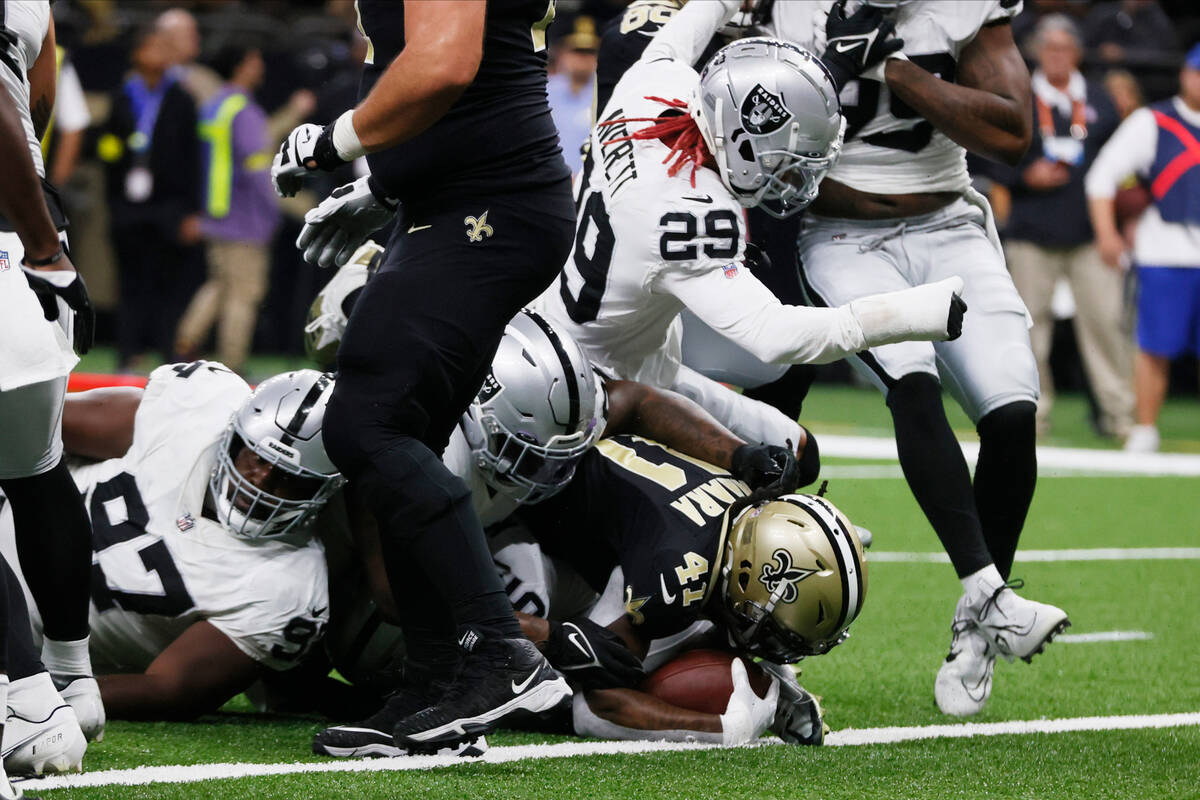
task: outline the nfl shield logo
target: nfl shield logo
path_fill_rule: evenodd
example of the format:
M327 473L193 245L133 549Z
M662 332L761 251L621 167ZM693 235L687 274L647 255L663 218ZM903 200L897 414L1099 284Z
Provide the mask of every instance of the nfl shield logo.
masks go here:
M0 271L8 271L10 268L10 263L8 251L0 250Z
M732 279L736 277L738 273L738 266L732 263L727 265L723 268L724 276L728 279Z
M186 512L177 519L177 527L182 532L186 532L192 529L195 524L195 519L190 513Z

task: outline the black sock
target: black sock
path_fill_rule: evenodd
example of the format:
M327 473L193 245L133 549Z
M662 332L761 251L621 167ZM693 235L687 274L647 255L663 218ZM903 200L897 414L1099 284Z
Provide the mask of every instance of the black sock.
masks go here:
M7 600L7 630L5 634L7 649L7 664L10 680L15 681L44 671L39 652L34 645L26 601L19 581L6 560L0 558L0 571L3 575Z
M47 638L62 641L79 640L88 635L89 592L91 576L91 527L82 498L64 462L60 461L54 468L35 477L0 480L0 486L12 505L17 548L21 569L40 613Z
M816 366L804 364L791 366L777 381L754 388L744 390L743 395L765 403L779 410L790 419L795 420L800 416L803 403L810 389L816 374Z
M981 419L977 427L980 438L980 448L974 483L975 500L985 540L995 566L1004 580L1008 579L1020 536L1034 493L1037 479L1036 436L1036 405L1028 401L1017 401L994 410Z
M379 523L382 549L390 582L394 588L411 579L414 566L422 568L438 591L438 597L426 600L421 609L426 611L428 602L442 602L448 606L458 627L459 642L469 649L478 636L520 637L521 631L487 546L482 527L472 507L469 489L423 443L411 437L401 437L394 446L372 457L370 465L353 479Z
M940 539L960 578L975 572L991 563L976 509L969 471L961 450L945 416L939 381L929 374L916 373L905 376L893 384L888 394L887 403L892 413L900 464L913 494Z

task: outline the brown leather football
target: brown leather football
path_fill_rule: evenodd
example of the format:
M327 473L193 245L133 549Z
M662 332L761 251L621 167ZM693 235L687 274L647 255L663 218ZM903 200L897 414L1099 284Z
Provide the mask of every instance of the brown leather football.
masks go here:
M736 656L731 652L707 649L698 649L685 652L656 670L643 682L642 690L670 704L691 710L719 715L725 712L732 690L731 663ZM770 685L770 679L754 662L743 658L751 686L760 697L765 697Z

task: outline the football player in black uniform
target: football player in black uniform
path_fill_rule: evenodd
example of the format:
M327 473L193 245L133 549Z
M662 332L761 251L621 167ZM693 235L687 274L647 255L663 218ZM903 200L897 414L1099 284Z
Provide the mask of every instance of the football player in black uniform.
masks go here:
M339 381L325 418L324 435L329 455L365 499L381 528L383 554L409 645L409 677L416 681L458 672L449 689L439 697L430 692L395 729L397 743L416 750L455 745L480 735L513 710L539 711L560 702L571 690L521 632L490 557L466 487L439 460L450 433L480 386L508 319L549 285L569 251L575 223L569 180L546 98L546 30L554 15L554 0L506 0L439 2L359 0L360 26L369 43L360 104L325 127L301 125L285 141L271 170L279 193L293 194L310 170L328 170L366 153L372 176L341 188L308 215L300 241L321 264L344 263L374 229L392 225L383 265L357 302L338 354Z
M821 743L820 708L785 669L772 670L780 680L781 702L766 709L755 695L736 699L724 716L681 709L638 690L639 674L626 668L620 646L651 668L696 645L706 620L716 624L708 636L711 644L761 658L777 666L822 653L843 641L866 596L866 572L858 531L827 500L809 495L786 495L773 502L755 504L749 488L726 471L640 437L623 435L603 440L583 458L571 483L562 492L540 503L523 507L517 515L549 555L574 568L602 596L587 620L558 622L522 617L527 633L586 692L574 700L574 731L607 738L671 738L739 744L759 736L768 725L790 742ZM587 642L593 658L580 658L579 638Z

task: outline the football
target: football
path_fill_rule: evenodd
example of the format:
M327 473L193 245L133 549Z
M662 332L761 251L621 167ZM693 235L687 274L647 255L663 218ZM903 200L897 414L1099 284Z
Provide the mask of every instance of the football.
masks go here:
M707 649L697 649L682 654L653 672L643 683L642 690L670 704L690 710L720 715L725 712L732 691L731 664L736 656L731 652ZM743 658L751 686L760 697L764 697L770 686L770 678L753 662Z

